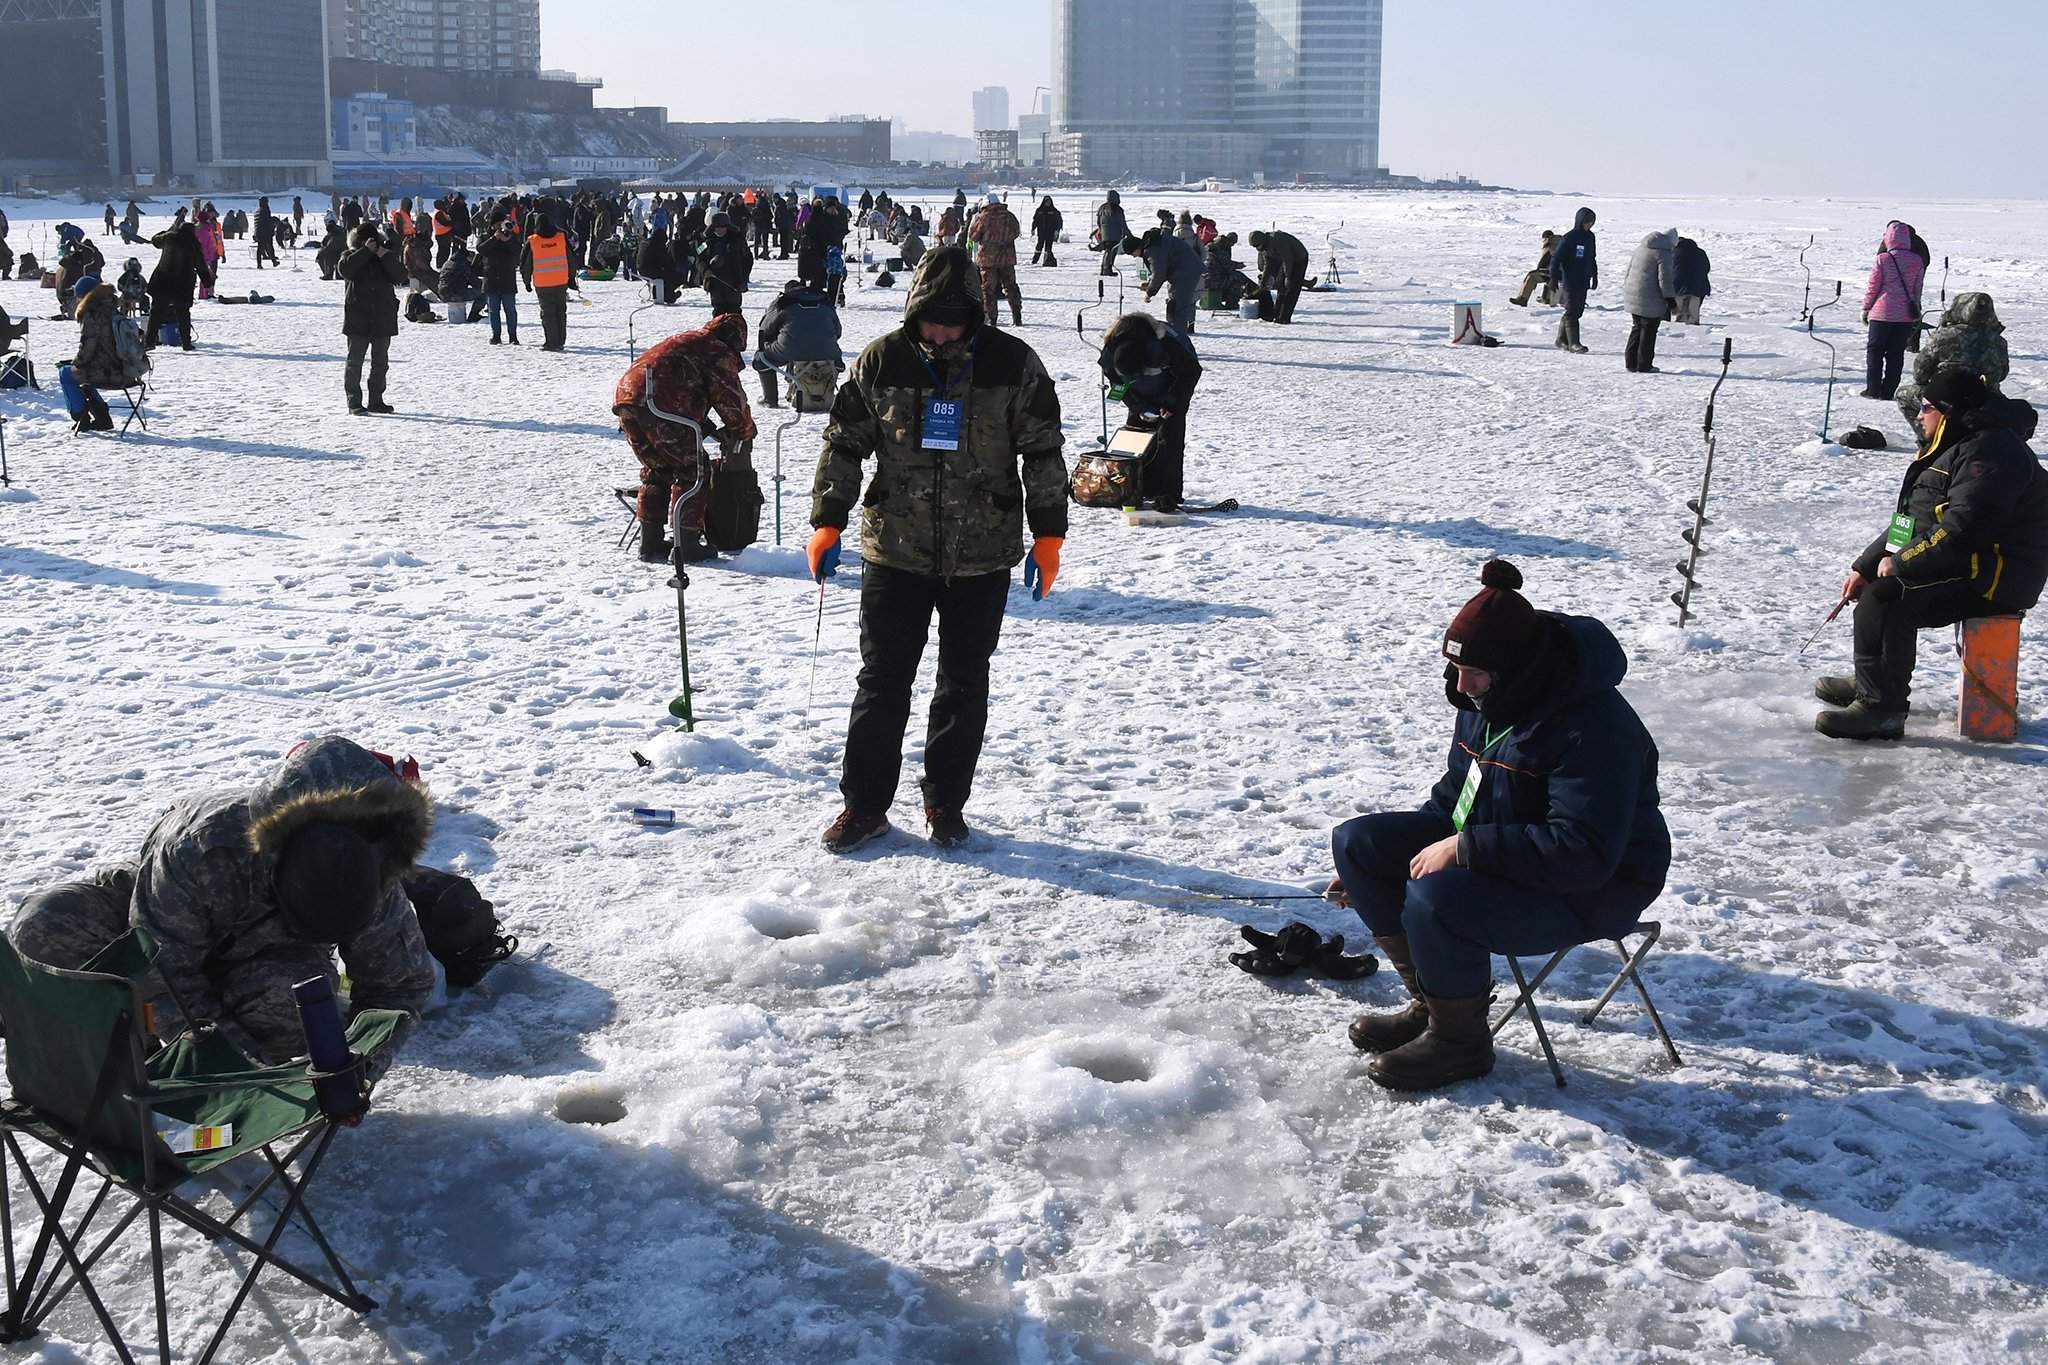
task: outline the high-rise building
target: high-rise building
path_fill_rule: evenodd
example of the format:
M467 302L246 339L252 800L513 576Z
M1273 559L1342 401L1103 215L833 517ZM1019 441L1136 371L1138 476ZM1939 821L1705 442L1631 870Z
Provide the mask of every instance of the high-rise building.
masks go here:
M978 132L1010 129L1009 93L1006 87L986 87L973 93L973 132Z
M74 112L53 121L48 108L30 111L23 123L53 123L68 154L91 150L91 168L118 182L146 176L161 185L174 180L201 189L268 188L322 183L328 175L329 105L323 0L38 0L37 12L65 11L62 19L15 20L7 4L0 4L0 53L19 53L24 39L38 60L77 83L53 107ZM0 128L16 123L17 84L0 80ZM54 25L31 33L30 22Z
M1055 8L1053 169L1097 178L1129 174L1161 178L1302 174L1341 179L1374 179L1378 170L1378 126L1383 0L1182 0L1173 25L1161 26L1142 9L1114 0L1057 0Z
M539 0L328 0L329 46L334 57L397 65L425 67L481 75L535 76L540 70Z

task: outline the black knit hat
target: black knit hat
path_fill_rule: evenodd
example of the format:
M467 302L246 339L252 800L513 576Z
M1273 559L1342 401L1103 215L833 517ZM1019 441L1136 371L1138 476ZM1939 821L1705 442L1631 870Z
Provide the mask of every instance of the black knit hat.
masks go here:
M381 857L377 848L347 826L317 820L295 831L278 855L273 885L280 910L288 929L299 939L322 944L346 944L358 936L373 919L385 895Z
M1922 391L1922 400L1945 414L1981 407L1990 398L1988 386L1982 376L1960 367L1943 368L1928 383Z
M1519 591L1524 581L1517 567L1504 560L1492 559L1483 566L1481 574L1482 590L1465 604L1446 631L1442 648L1444 656L1457 666L1494 672L1511 672L1532 654L1540 627L1535 611Z

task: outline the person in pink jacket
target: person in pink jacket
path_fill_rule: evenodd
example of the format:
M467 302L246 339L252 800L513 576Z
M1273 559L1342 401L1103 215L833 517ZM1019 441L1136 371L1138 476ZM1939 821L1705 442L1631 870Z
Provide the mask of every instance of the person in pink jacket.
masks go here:
M1920 330L1920 297L1926 266L1922 258L1912 250L1914 232L1911 225L1895 220L1888 224L1863 297L1862 314L1868 328L1866 351L1867 382L1861 397L1891 400L1901 381L1904 352Z
M219 215L210 202L200 209L194 222L202 253L215 272L225 257L225 240ZM198 297L205 299L213 297L212 283L202 277Z

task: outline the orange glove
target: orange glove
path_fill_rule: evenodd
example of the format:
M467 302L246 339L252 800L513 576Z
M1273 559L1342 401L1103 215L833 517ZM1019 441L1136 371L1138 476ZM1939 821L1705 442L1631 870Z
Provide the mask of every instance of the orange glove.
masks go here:
M1033 600L1041 600L1049 594L1058 575L1063 538L1056 536L1037 536L1025 564L1025 585L1030 588Z
M840 562L842 552L839 544L842 532L838 529L828 526L815 528L806 548L807 561L814 581L822 583L826 577L833 576Z

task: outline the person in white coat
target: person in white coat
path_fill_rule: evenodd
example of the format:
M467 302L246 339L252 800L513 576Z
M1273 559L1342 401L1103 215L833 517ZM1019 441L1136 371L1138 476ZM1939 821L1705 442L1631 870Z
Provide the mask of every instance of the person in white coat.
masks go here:
M1626 369L1633 373L1659 373L1654 361L1657 330L1670 315L1677 292L1676 249L1679 236L1675 227L1647 235L1633 253L1623 284L1623 300L1633 319L1625 353Z

